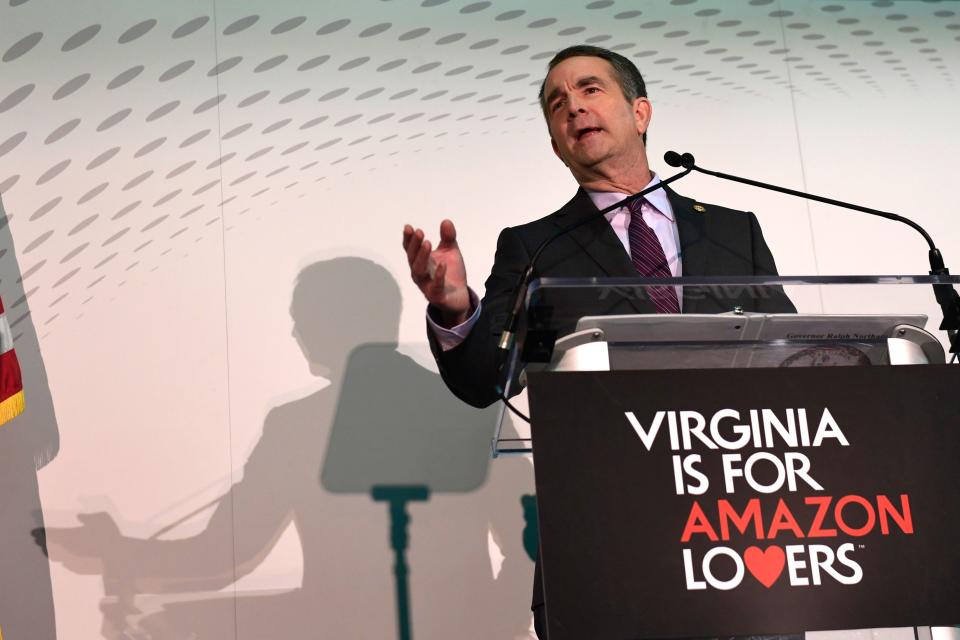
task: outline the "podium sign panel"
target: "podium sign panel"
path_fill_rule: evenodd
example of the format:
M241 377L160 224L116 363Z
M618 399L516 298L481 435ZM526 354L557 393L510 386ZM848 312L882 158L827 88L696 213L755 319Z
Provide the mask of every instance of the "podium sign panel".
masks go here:
M822 630L957 624L960 619L960 480L956 466L960 452L960 367L926 365L902 367L822 367L814 368L530 373L529 382L543 571L550 639L733 636Z

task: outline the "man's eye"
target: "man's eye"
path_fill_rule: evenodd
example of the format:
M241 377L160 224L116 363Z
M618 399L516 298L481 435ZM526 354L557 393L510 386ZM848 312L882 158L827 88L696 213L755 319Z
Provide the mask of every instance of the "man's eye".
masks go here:
M589 87L586 89L586 93L593 93L598 92L601 90L597 87Z
M556 111L563 106L564 102L562 101L556 101L552 106L552 111Z

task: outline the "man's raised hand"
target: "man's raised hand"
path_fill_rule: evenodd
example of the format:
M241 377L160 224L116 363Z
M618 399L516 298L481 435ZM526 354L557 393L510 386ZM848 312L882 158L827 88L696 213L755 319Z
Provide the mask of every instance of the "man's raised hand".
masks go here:
M462 323L470 316L471 308L464 261L456 239L456 230L451 220L444 220L440 227L440 243L433 249L430 241L425 239L424 232L409 225L405 225L403 233L403 247L406 252L412 278L430 304L439 311L441 323L448 328Z

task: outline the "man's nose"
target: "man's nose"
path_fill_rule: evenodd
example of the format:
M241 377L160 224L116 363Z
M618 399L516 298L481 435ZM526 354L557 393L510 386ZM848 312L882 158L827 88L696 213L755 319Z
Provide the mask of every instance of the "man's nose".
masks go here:
M585 106L576 98L569 98L567 103L568 117L572 119L578 115L586 112Z

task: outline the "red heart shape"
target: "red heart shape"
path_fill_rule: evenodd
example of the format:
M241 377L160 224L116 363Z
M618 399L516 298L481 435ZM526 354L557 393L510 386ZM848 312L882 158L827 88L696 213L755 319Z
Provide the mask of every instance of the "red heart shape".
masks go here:
M775 546L770 546L764 551L754 545L746 549L744 556L746 567L760 583L769 588L773 585L782 573L785 563L785 554L782 548Z

